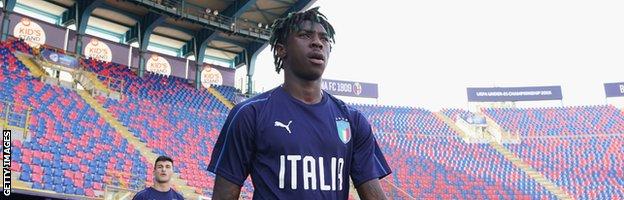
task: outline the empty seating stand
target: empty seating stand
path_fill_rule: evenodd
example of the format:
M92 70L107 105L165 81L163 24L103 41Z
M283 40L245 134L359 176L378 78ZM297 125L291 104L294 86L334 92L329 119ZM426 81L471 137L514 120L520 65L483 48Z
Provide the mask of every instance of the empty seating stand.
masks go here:
M484 109L482 110L506 130L514 132L518 131L521 136L566 136L583 135L606 134L619 134L624 133L624 113L620 110L611 105L599 105L595 106L582 106L555 108L497 108Z
M29 48L19 40L11 43L3 43L0 49L0 61L2 65L0 99L22 105L33 107L27 125L29 130L30 140L22 142L14 139L12 169L20 174L19 180L32 184L32 188L52 191L64 194L94 196L96 191L102 191L106 185L115 185L128 188L141 188L148 179L146 175L147 163L127 141L118 135L75 91L43 83L28 75L28 69L11 53L17 50L29 53Z
M27 141L14 140L12 169L20 174L19 180L32 184L32 188L67 194L82 195L92 197L109 185L139 190L152 183L153 161L146 160L81 98L74 91L42 83L29 75L26 67L14 57L14 52L32 53L32 49L22 41L14 39L0 44L1 84L0 99L30 106L33 110L27 124L31 132L31 139ZM508 161L488 144L465 144L452 129L430 111L420 108L355 104L351 106L361 111L370 122L377 140L394 172L381 182L390 199L555 199L556 197ZM504 145L575 198L582 199L624 199L624 139L624 112L612 106L580 106L561 108L486 109L482 111L508 131L519 131L523 143ZM229 110L205 89L196 90L183 79L148 73L141 78L126 66L86 59L81 61L88 69L98 74L124 80L124 99L114 100L99 97L95 98L137 137L157 154L168 155L176 159L176 172L191 186L197 188L196 193L210 196L215 176L206 171L214 144ZM234 100L236 89L225 86L215 86L228 100ZM453 119L469 113L459 109L444 109L443 113ZM242 187L242 198L252 198L253 188L249 180Z
M103 106L121 122L137 137L157 154L171 156L176 158L176 172L180 174L181 178L186 180L189 186L200 188L195 192L209 196L214 180L214 175L206 170L211 155L212 149L227 115L228 109L205 89L196 90L183 79L148 73L142 79L125 66L91 60L84 60L83 63L94 72L100 75L109 76L122 79L126 82L125 87L125 97L121 100L114 100L101 97L97 98ZM235 89L227 86L217 86L216 88L229 99L233 100ZM250 182L246 182L242 192L249 193L253 191Z
M420 108L385 106L378 106L354 104L353 107L357 109L369 120L374 132L395 133L417 134L434 135L444 135L451 136L456 135L449 126L439 119L430 111Z
M235 88L230 86L226 86L220 85L222 86L220 86L218 85L213 87L222 94L231 102L236 102L235 99L235 94L237 93L241 93Z
M539 171L556 184L560 186L576 199L622 199L624 195L624 148L624 138L622 134L617 136L605 136L569 138L532 138L524 139L520 145L510 144L506 146L533 167Z
M388 188L399 188L403 191L390 194L401 199L407 194L416 199L430 198L455 199L523 199L539 198L555 199L555 197L517 168L486 144L465 144L457 137L435 137L400 134L378 134L377 139L391 167L394 171L392 175L387 178L393 186Z
M452 120L455 121L459 117L473 116L474 114L466 110L456 108L452 108L450 109L443 109L442 112L443 113Z

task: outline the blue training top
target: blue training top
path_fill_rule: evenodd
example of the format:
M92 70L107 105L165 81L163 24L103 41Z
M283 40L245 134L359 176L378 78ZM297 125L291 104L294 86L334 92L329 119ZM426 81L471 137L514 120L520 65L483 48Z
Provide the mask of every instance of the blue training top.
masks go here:
M391 171L376 142L369 123L361 113L326 92L322 93L322 99L318 104L308 105L291 96L281 86L247 100L235 106L229 114L217 140L208 169L215 174L241 186L250 173L254 187L254 199L347 199L349 190L348 179L351 176L356 186L369 180L386 177Z
M161 192L151 187L149 187L135 194L135 195L132 200L184 200L183 196L178 193L172 188L167 192Z

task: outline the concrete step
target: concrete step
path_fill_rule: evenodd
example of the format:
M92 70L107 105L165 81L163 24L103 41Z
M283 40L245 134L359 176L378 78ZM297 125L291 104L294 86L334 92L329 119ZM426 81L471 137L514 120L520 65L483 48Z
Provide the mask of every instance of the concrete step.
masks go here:
M452 119L440 112L434 112L434 114L436 117L444 122L459 135L462 139L467 140L468 137L466 135L455 123Z
M553 194L560 199L573 199L568 193L556 185L536 170L534 169L528 164L523 161L519 157L502 145L497 143L490 143L491 146L500 153L504 155L505 158L512 162L516 166L522 170L522 171L541 185L547 190Z
M25 54L17 53L16 52L16 56L30 71L32 76L38 78L42 76L48 76L47 72L40 66L33 61L31 56Z
M108 98L119 99L122 97L122 93L120 91L116 91L110 88L104 83L99 79L97 74L87 71L82 70L78 73L74 79L78 81L85 89L93 92L93 94L108 97ZM108 80L108 77L104 77L107 78Z
M225 96L215 89L211 87L209 89L208 87L208 92L212 94L214 96L222 103L227 107L230 109L232 109L234 107L234 103L227 99Z

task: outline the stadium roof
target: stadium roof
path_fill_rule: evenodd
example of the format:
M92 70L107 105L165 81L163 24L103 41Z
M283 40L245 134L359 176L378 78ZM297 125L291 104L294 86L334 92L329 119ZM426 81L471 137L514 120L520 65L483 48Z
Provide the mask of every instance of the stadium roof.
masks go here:
M204 58L230 63L229 67L239 67L253 62L255 55L265 47L270 36L269 26L274 20L291 12L301 10L313 4L315 0L162 0L84 0L80 1L72 0L6 0L6 5L15 5L21 8L56 18L59 25L68 26L78 24L75 29L82 34L88 29L104 33L120 39L116 42L131 44L144 50L149 46L156 46L162 49L167 49L181 57L190 56L192 60L197 52L205 51Z

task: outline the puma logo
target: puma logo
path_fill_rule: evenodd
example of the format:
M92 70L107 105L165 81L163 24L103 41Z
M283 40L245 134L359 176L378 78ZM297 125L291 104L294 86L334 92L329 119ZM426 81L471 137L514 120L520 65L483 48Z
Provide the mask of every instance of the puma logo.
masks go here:
M274 126L279 127L285 128L288 132L289 133L291 133L291 131L289 127L292 122L292 120L288 122L288 125L283 124L282 122L276 121L274 122Z

